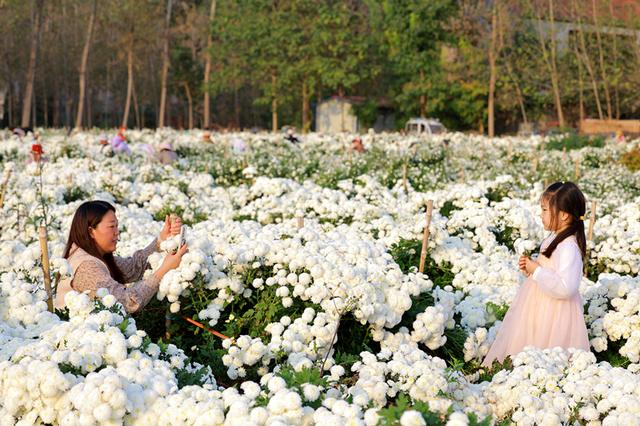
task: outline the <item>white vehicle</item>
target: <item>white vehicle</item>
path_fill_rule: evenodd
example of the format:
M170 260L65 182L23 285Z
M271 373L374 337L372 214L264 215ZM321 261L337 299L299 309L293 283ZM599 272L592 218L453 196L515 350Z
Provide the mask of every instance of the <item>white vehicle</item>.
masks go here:
M405 126L405 130L409 133L424 133L432 135L444 133L448 130L436 119L416 118L412 118L408 120Z

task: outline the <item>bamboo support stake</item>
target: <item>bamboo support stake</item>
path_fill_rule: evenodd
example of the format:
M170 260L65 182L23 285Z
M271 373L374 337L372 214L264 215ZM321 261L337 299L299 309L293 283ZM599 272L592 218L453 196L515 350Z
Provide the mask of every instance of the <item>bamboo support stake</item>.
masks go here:
M574 173L575 179L577 182L580 178L580 159L578 158L576 158L574 162Z
M566 147L563 147L562 157L562 161L565 162L567 159L567 152Z
M304 218L302 215L301 217L297 217L297 228L300 229L304 227Z
M596 210L597 204L594 200L591 203L591 210L589 223L588 234L588 241L592 241L593 237L593 231L596 218Z
M7 186L11 176L11 170L9 170L5 179L2 185L2 187L0 195L0 208L4 207L4 202L6 191Z
M50 267L48 250L47 239L47 234L45 225L40 225L39 230L39 235L40 245L42 256L42 266L44 277L44 282L45 290L47 294L47 304L49 312L53 312L53 303L51 285Z
M406 160L403 165L403 186L405 194L408 194L407 174L407 165Z
M510 160L513 154L513 145L511 140L509 140L508 143L508 157Z
M422 246L421 251L419 268L419 272L422 273L424 272L424 267L426 259L427 245L430 231L429 230L430 225L432 217L433 207L433 200L427 200L426 217L426 223L423 234Z
M595 201L591 201L591 210L589 220L589 225L587 237L587 249L588 251L589 242L591 242L593 238L593 232L596 216L596 209L597 205ZM587 259L584 265L584 276L588 276L588 262L589 254L587 254Z
M534 157L532 163L532 172L535 173L537 172L538 166L538 157Z
M459 181L460 183L464 183L465 179L465 173L464 168L461 167L459 171Z

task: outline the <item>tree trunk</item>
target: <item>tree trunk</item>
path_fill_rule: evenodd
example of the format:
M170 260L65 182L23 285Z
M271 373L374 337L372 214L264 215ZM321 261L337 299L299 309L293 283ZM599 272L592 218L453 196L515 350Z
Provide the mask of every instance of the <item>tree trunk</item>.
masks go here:
M427 102L426 95L423 91L419 97L419 109L420 117L425 118L427 113ZM425 77L424 70L420 70L420 83L421 91L425 90L424 89L423 84L424 86Z
M310 129L311 124L310 115L310 98L308 85L306 79L302 83L302 133L308 133Z
M87 30L85 43L82 54L81 63L79 71L79 95L78 106L75 123L75 128L80 129L82 125L82 117L84 110L86 83L86 72L89 53L96 14L97 0L94 0Z
M44 0L33 0L32 22L33 26L31 37L31 43L28 68L25 88L24 99L22 107L21 127L28 127L30 123L30 118L34 86L34 82L38 45L42 11Z
M498 27L498 0L495 0L492 5L491 34L491 40L488 54L489 58L490 76L489 83L488 106L488 137L495 137L495 123L494 110L495 90L497 75L496 57L498 52L497 43Z
M165 27L162 68L161 81L161 88L160 109L158 119L158 127L164 127L165 124L167 89L167 84L168 72L170 64L169 51L169 32L171 16L172 0L167 0L167 9Z
M8 126L11 127L13 126L13 100L12 85L10 81L9 83L8 96Z
M239 131L241 128L241 111L239 93L239 89L238 84L235 84L234 89L234 120L235 126Z
M548 0L550 18L551 36L550 34L551 44L551 48L550 52L551 56L551 67L552 73L551 73L554 96L558 119L560 127L565 127L565 121L562 107L559 83L559 77L557 67L556 54L557 52L555 36L554 13L554 9L553 0Z
M516 92L516 96L521 112L522 118L524 123L528 123L528 119L525 106L524 100L524 96L517 79L514 74L510 64L509 65L508 61L506 67L509 78L513 81Z
M213 43L211 33L211 25L215 17L216 4L216 0L212 0L210 8L209 20L207 28L207 49L205 53L205 62L203 90L204 90L204 100L203 107L204 105L203 118L203 128L207 130L210 126L210 98L209 85L211 69L211 51Z
M277 77L275 72L272 72L271 77L272 88L271 101L272 123L272 132L277 132L278 128L278 104L276 92L277 84Z
M619 89L618 91L619 84L619 80L617 76L618 75L619 65L618 58L617 38L615 35L613 38L613 68L615 77L614 78L614 84L613 84L615 103L616 119L620 120L620 106ZM609 5L610 19L613 20L615 19L613 9L613 1L609 1Z
M592 7L594 23L596 31L596 38L598 47L599 57L599 63L601 75L604 85L605 94L605 98L607 105L607 115L609 120L613 119L613 114L607 74L605 68L604 57L601 38L600 29L598 24L596 3L595 0L592 0Z
M87 121L87 125L90 130L93 126L93 122L92 120L93 116L92 101L91 103L92 94L92 90L90 84L88 84L87 96L86 97L87 109L86 107L87 115L86 119Z
M127 53L127 74L128 78L127 83L127 91L124 111L121 126L127 127L128 122L128 118L130 109L133 90L133 34L131 34L131 38L129 42Z
M143 127L141 120L138 101L135 88L135 85L132 78L132 89L133 101L135 117L136 124L136 128L140 129L141 128Z
M578 68L578 78L579 100L579 114L581 123L585 119L584 96L584 84L582 62L578 48L578 47L575 41L572 43L575 56L576 56Z
M182 84L185 90L185 92L188 102L188 126L189 130L192 130L194 126L193 125L193 102L191 92L187 81L182 81Z
M44 128L49 127L48 110L48 97L47 90L47 85L46 83L43 87L43 102Z
M36 97L35 84L34 86L32 104L32 125L34 129L37 127L37 120L36 101Z
M577 14L578 18L578 32L581 50L581 54L586 68L591 80L593 90L597 108L598 112L598 116L601 121L604 117L598 91L596 77L588 55L588 51L586 45L581 19L579 16L578 11L576 0L573 0L573 4Z

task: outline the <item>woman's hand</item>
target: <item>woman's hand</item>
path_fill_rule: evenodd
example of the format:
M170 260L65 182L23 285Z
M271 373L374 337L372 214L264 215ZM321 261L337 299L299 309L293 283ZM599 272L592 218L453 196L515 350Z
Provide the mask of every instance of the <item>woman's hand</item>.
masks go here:
M162 230L159 236L159 242L161 242L172 236L179 235L182 225L182 221L178 216L174 215L166 215L164 225Z
M184 244L178 249L176 253L167 254L164 259L158 271L160 278L165 275L169 271L178 268L181 262L182 257L188 250L187 244Z
M519 269L527 276L531 276L533 273L540 265L537 261L533 261L530 257L523 255L519 258Z

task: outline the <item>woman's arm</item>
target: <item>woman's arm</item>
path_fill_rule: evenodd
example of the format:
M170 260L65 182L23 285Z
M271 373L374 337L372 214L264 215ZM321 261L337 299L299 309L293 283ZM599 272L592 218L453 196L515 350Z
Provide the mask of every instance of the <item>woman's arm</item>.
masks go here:
M76 291L83 292L88 290L91 297L95 297L96 291L100 288L106 288L124 307L129 314L137 311L146 305L157 291L163 273L156 272L144 280L139 281L127 286L116 281L110 276L108 268L97 260L95 261L86 261L80 264L75 273L72 283L72 288Z
M582 276L583 263L580 251L576 244L572 241L565 240L555 248L551 261L552 260L555 266L555 270L551 268L541 266L537 267L533 273L532 277L538 284L540 289L552 297L559 299L567 299L573 297L578 291Z
M158 250L158 240L156 237L148 246L143 249L136 251L131 257L124 257L114 256L115 263L122 272L125 282L133 282L141 279L149 265L147 261L149 255Z

